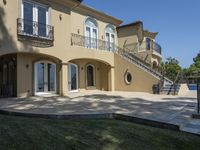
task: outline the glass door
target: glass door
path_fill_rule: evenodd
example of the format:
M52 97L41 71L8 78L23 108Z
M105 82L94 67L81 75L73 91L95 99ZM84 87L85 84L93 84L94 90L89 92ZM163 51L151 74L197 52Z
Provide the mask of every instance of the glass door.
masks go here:
M47 37L48 30L47 26L49 22L49 18L48 7L45 5L37 3L32 2L27 0L23 0L22 7L22 9L21 14L22 12L23 25L24 33L26 34L35 35L43 37Z
M92 36L91 34L92 40L92 48L98 49L97 48L97 29L93 28L92 29Z
M85 32L86 40L85 38L86 43L86 47L88 48L92 48L97 49L97 43L98 45L97 40L97 29L92 27L86 26L86 31Z
M47 21L47 17L48 19L47 14L47 8L39 6L38 7L38 13L37 11L38 14L36 19L38 23L38 35L44 37L48 36L47 35L47 29L46 25L48 24Z
M110 34L108 33L106 33L106 50L110 50Z
M32 35L33 33L33 9L34 5L31 3L24 1L23 4L23 17L24 25L23 23L24 33Z
M41 94L55 93L56 91L56 65L52 63L48 62L39 62L35 64L35 93L36 95Z
M114 34L108 33L106 33L106 49L110 51L114 50L115 41L115 37Z
M78 90L78 66L75 64L69 64L69 68L68 71L69 69L68 74L68 83L69 91L72 92L77 92Z
M86 27L86 39L85 40L86 44L86 48L91 48L91 38L90 34L91 36L90 27Z

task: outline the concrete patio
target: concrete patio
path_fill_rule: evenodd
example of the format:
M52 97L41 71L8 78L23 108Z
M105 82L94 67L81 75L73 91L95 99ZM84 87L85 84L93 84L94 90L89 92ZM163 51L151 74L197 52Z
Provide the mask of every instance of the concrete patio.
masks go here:
M0 109L8 111L17 112L37 114L49 114L64 115L87 114L92 114L115 113L122 114L124 115L142 118L156 121L169 123L179 125L181 130L192 133L199 134L200 136L200 120L194 119L191 118L191 115L196 112L196 92L190 92L184 95L175 96L169 95L154 95L146 93L120 92L114 92L92 91L86 91L88 92L73 93L68 97L60 97L55 95L50 96L23 98L18 98L0 99Z

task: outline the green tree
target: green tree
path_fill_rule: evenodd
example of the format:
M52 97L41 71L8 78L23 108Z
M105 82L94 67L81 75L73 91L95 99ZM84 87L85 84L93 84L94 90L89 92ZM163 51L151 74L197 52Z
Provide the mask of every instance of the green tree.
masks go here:
M182 70L181 66L179 65L179 61L177 59L170 57L166 59L166 61L162 64L164 71L165 76L172 80L173 81L175 81L178 73Z
M199 52L196 57L193 58L194 63L189 66L191 67L184 69L185 76L186 75L188 78L189 76L189 81L192 83L197 83L195 82L200 81L198 77L200 74L200 52Z

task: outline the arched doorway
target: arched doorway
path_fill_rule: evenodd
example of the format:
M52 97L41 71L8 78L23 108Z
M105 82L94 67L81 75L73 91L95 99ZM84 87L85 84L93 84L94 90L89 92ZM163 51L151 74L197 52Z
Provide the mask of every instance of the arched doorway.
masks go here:
M52 93L56 93L56 67L55 63L48 61L39 61L34 64L35 78L35 95L47 94Z
M95 87L95 80L96 82L95 73L95 66L91 64L87 64L89 65L86 65L86 86L89 87Z

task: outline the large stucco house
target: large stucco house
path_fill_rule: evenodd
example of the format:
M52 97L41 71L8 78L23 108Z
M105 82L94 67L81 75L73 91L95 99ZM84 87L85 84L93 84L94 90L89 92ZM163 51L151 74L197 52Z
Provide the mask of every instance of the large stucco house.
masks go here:
M24 97L36 95L51 94L67 95L71 92L77 92L85 90L121 91L152 92L152 85L171 81L164 77L157 71L162 60L161 47L155 43L155 38L157 33L144 30L142 21L138 21L125 25L121 25L123 21L84 5L78 0L1 0L0 3L0 97Z

